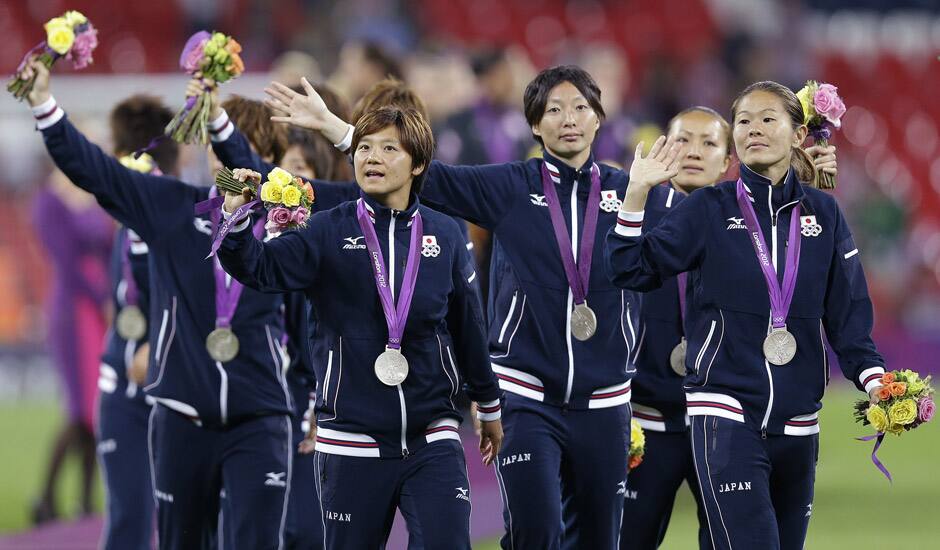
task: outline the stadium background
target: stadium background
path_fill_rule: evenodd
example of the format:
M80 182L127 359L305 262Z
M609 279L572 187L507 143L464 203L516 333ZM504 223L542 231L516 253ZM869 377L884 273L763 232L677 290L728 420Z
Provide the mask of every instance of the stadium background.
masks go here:
M839 200L855 232L876 309L875 338L890 367L940 373L940 64L940 3L934 0L818 0L813 2L756 0L341 0L168 0L163 2L4 0L0 2L0 70L11 73L23 53L42 38L41 23L67 9L81 9L100 30L95 65L74 75L65 63L56 66L52 89L62 105L98 143L107 144L106 115L115 101L141 90L160 95L171 105L181 105L185 80L176 65L183 42L197 28L218 29L234 35L245 47L247 74L222 89L258 99L270 78L290 79L297 71L313 81L332 83L352 101L371 77L362 63L364 43L378 44L399 62L403 78L426 100L438 140L438 156L449 161L474 161L463 115L485 98L512 108L500 120L525 155L531 143L521 112L521 90L537 69L558 63L581 63L599 80L607 113L608 160L628 165L635 141L656 135L675 111L699 103L727 113L734 94L753 80L774 79L797 89L809 78L835 83L849 108L834 142L839 148ZM0 104L0 325L0 548L93 548L97 518L80 518L27 535L29 506L39 489L42 468L61 415L58 384L45 351L43 308L51 268L35 235L30 205L36 188L50 177L51 168L26 107L3 95ZM886 444L880 455L896 477L892 486L870 465L868 446L852 439L866 432L851 422L852 389L835 374L823 412L817 491L807 549L937 548L940 530L932 502L940 497L936 458L940 453L940 429L934 424ZM498 497L491 496L492 474L481 469L475 478L474 532L486 549L500 528ZM684 490L664 548L693 548L694 512ZM208 184L204 153L191 147L184 156L184 178ZM75 506L76 480L67 476L59 499L66 516ZM497 70L474 71L493 49L505 51ZM289 51L307 52L313 59L283 54ZM466 433L466 447L473 451L473 433Z

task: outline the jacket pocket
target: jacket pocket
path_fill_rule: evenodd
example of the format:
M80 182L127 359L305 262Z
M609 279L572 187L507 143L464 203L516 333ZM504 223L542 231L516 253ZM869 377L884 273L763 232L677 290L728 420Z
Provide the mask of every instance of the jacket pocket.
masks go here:
M499 331L496 335L496 342L493 346L494 350L499 350L503 352L495 354L492 357L506 357L511 350L512 343L518 331L525 313L526 303L527 298L524 292L520 289L513 290L513 292L507 304L503 306L504 315L500 318L496 319L499 324L494 324L494 327L499 326Z

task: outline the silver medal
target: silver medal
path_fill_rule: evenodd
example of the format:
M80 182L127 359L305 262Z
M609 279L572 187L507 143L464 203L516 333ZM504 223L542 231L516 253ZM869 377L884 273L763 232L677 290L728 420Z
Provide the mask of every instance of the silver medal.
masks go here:
M684 377L687 373L685 362L687 351L687 340L683 337L678 345L676 345L672 351L670 357L670 364L674 372L678 375Z
M585 303L576 305L571 314L571 318L570 329L573 336L580 341L585 341L592 337L595 333L597 328L597 319L595 314L591 308Z
M232 360L237 356L239 349L239 341L236 335L232 332L230 328L223 327L214 329L209 335L206 340L206 347L213 360L224 363Z
M774 365L781 366L790 362L793 358L797 350L797 344L794 336L784 327L772 330L765 339L763 345L763 352L768 362Z
M146 318L139 307L135 305L129 305L122 308L117 316L115 324L118 335L125 340L130 341L139 341L145 336L147 328L147 322Z
M382 383L391 386L396 386L400 384L407 378L409 371L409 366L407 360L399 350L386 347L385 351L379 355L375 362L374 368L376 376Z

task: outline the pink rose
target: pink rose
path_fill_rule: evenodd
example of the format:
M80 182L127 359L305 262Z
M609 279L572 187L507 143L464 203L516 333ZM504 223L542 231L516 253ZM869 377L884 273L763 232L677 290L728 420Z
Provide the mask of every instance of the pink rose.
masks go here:
M66 57L72 62L75 69L82 69L86 67L93 61L92 56L93 50L98 46L97 31L94 27L89 26L87 30L77 35L69 52Z
M183 54L185 55L181 60L181 68L188 73L194 73L199 69L201 61L203 57L203 47L206 42L202 42Z
M928 396L921 398L918 403L918 419L922 422L927 422L931 420L935 412L936 406L929 394Z
M303 207L299 207L295 209L291 216L291 222L298 225L302 225L306 223L306 222L309 217L309 213L307 209Z
M287 225L291 220L291 213L289 209L279 206L268 212L268 221L272 222L282 227Z
M837 89L834 85L824 83L819 85L813 99L815 109L818 114L833 124L836 128L840 128L841 124L841 117L846 113L846 108L844 103L837 93Z

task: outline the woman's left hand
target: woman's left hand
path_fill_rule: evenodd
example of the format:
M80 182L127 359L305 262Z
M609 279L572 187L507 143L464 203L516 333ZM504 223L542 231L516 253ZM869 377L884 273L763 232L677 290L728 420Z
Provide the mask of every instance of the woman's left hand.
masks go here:
M824 146L818 145L813 145L805 150L813 159L814 165L817 171L821 171L834 177L837 175L837 170L836 147L833 145Z

